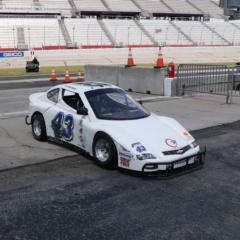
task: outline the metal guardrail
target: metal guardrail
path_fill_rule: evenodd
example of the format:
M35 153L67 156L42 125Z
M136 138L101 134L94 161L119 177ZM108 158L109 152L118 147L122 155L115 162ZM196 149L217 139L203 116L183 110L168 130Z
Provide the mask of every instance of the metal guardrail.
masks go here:
M240 96L240 73L237 73L235 68L229 68L225 65L218 65L196 64L180 64L177 70L177 75L176 73L177 81L177 95L183 95L187 92L193 92L206 93L226 96L226 103L232 103L232 96Z

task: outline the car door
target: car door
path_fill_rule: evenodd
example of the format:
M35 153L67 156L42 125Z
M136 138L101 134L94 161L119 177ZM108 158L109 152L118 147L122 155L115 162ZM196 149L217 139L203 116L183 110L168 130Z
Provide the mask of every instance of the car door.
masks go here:
M83 123L89 122L89 117L77 114L77 108L83 106L83 103L78 93L64 88L61 91L58 102L57 104L46 112L46 117L48 120L47 135L56 139L72 144L81 148L85 150L86 135L85 132L85 124Z

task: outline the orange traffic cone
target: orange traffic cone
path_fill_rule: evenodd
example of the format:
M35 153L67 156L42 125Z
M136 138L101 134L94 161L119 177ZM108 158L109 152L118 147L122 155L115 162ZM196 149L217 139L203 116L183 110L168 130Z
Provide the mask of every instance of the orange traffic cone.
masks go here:
M80 70L78 72L78 76L77 81L79 82L83 82L84 80L82 76L82 74Z
M157 64L153 67L156 68L160 68L164 67L164 62L162 53L161 48L162 47L159 47L159 51L158 56L156 63Z
M69 71L67 67L64 80L64 83L71 83L71 78L70 80Z
M136 66L134 63L133 57L132 54L131 48L129 48L128 58L127 65L124 66L127 67L131 67Z
M56 81L57 79L56 73L55 72L55 68L52 68L50 79L50 81Z

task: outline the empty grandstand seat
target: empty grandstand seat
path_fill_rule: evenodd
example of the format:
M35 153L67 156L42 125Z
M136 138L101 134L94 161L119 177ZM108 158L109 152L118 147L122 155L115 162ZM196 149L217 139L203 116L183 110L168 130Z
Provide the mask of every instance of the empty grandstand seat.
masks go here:
M186 1L187 0L168 0L166 1L169 6L175 11L173 12L180 13L186 13L199 14L200 12Z
M78 46L92 46L111 45L110 41L108 39L105 34L102 30L97 20L98 19L94 19L87 18L83 19L65 19L65 24L71 37L73 42L76 42Z
M1 18L0 25L0 46L1 48L6 47L16 47L18 42L16 30L19 26L24 29L25 41L29 48L33 48L47 46L64 46L65 42L60 29L57 19L21 18ZM5 31L3 35L1 31Z
M157 42L161 45L166 45L164 44L171 45L186 45L191 43L183 36L183 35L178 32L176 28L175 28L166 20L146 20L142 19L141 21L140 19L141 24L145 27L155 40Z
M108 5L112 11L118 11L129 12L127 11L132 12L138 12L139 10L134 4L131 0L105 0L105 1Z
M143 9L146 11L154 13L154 12L158 13L156 12L168 13L173 11L167 7L161 2L158 0L147 0L149 1L143 0L135 0L141 7Z
M85 10L100 11L105 11L107 10L105 6L103 4L101 0L74 0L74 2L77 8L81 11Z
M119 19L105 19L104 22L109 31L116 41L118 45L122 46L129 45L152 45L152 43L149 39L141 30L135 23L133 20Z
M223 18L223 9L221 8L215 3L210 0L190 0L193 4L203 11L204 13L209 15L213 18Z

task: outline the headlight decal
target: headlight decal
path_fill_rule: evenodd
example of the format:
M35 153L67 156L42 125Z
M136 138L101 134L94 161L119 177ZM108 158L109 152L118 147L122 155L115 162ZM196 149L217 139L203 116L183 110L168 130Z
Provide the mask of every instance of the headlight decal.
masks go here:
M138 160L141 160L156 159L156 158L153 154L149 153L143 153L145 154L137 155L136 156Z

